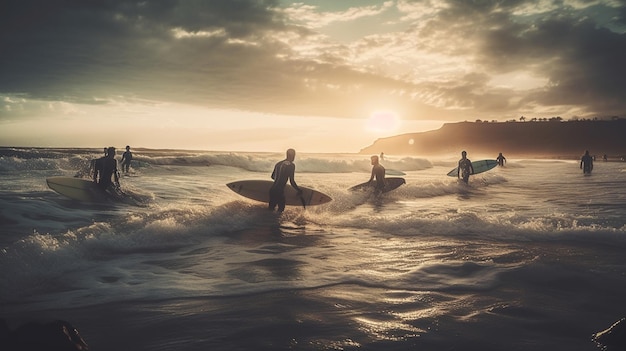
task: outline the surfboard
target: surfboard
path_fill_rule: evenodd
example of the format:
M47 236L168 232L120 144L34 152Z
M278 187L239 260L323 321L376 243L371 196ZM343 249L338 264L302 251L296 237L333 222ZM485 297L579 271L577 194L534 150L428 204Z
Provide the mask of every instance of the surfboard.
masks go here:
M497 161L495 160L478 160L480 161L476 161L472 162L472 166L474 170L474 171L473 175L485 172L492 169L498 165ZM453 177L457 177L457 173L458 167L456 167L450 171L447 175L448 176Z
M386 177L386 186L383 190L383 193L393 190L406 183L405 178L395 177ZM356 185L347 190L354 191L359 191L371 189L374 189L375 181L371 182L372 183L367 182Z
M58 193L72 199L87 202L103 202L107 200L106 194L91 180L80 178L57 176L59 177L51 177L46 179L48 187Z
M237 181L226 184L231 190L247 198L261 202L269 203L269 191L274 182L267 180L244 180L240 181ZM288 183L285 187L285 193L286 205L293 206L311 206L320 205L332 201L331 197L318 191L302 186L297 186L302 190L302 194L299 196L296 190L290 185Z

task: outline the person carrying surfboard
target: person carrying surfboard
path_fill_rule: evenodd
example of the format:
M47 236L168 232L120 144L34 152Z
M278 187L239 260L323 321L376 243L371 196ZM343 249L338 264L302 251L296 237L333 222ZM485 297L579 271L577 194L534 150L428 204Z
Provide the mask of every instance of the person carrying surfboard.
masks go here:
M117 167L117 162L115 159L115 148L110 146L107 150L107 155L96 160L94 167L93 180L101 189L106 191L108 189L113 185L112 177L114 178L115 184L119 189L119 175Z
M382 193L386 185L385 176L385 172L386 172L385 168L381 165L379 161L379 157L374 154L371 158L371 163L372 167L371 176L368 182L369 184L375 179L376 183L375 186L375 193L378 194Z
M467 156L467 152L466 151L462 151L461 156L462 154L462 158L459 160L457 170L457 178L462 178L463 181L467 184L469 180L470 175L474 173L474 170L471 161L465 156Z
M273 172L271 176L274 182L269 192L270 193L269 208L272 212L278 206L278 212L283 212L286 206L286 202L284 189L288 180L293 188L297 190L299 197L302 193L302 191L297 185L294 178L295 172L295 163L294 163L296 151L290 148L286 152L286 159L279 162L275 165Z

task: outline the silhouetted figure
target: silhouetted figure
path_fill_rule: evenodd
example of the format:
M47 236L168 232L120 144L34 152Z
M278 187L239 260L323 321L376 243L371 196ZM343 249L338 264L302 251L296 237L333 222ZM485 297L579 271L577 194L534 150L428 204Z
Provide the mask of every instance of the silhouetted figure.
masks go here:
M498 163L499 166L504 166L505 162L506 164L506 159L501 152L496 159Z
M384 160L384 152L381 152L380 157L380 161Z
M107 156L100 158L96 160L94 170L93 177L93 181L96 182L101 189L106 190L113 185L112 177L114 178L115 184L119 188L119 176L117 166L117 162L114 157L115 157L115 148L110 146L107 150Z
M128 174L130 166L132 158L132 153L130 150L130 146L126 146L126 150L123 154L121 162L123 171Z
M585 174L589 174L592 172L593 168L593 159L590 155L588 150L586 150L584 155L582 156L580 164L580 168L583 169L583 173Z
M606 154L604 154L603 157L603 161L606 161L604 162L608 161L608 158Z
M470 175L474 173L474 170L470 160L465 156L467 156L467 152L463 150L461 154L462 156L458 163L457 174L457 178L462 178L463 181L467 184L469 180Z
M295 164L294 162L296 153L294 149L288 149L286 152L286 159L277 163L274 168L271 178L274 179L274 183L270 189L269 209L272 211L277 207L279 212L283 212L285 208L286 202L284 190L288 179L291 185L291 186L295 188L299 195L303 192L297 185L294 179L295 171Z
M367 183L371 183L375 179L376 182L375 187L375 194L381 194L386 185L385 176L386 169L379 163L379 157L374 154L371 158L371 166L372 164L371 176Z

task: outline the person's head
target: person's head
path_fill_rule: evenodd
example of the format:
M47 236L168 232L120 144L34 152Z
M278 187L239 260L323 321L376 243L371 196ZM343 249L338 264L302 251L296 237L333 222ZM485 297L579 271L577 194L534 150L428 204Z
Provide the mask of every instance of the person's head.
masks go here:
M290 148L286 152L286 156L287 160L292 161L296 160L295 159L296 150Z
M589 155L589 151L587 150L585 150L585 155Z
M130 146L127 145L126 148L127 152L128 151L130 150Z
M466 158L467 154L467 152L466 151L462 151L461 154L463 158Z
M499 156L502 156L502 152L501 153L500 151Z
M373 165L377 165L379 162L379 157L375 155L371 156L371 164Z
M114 157L116 152L116 149L114 147L111 147L107 148L107 156L110 157Z

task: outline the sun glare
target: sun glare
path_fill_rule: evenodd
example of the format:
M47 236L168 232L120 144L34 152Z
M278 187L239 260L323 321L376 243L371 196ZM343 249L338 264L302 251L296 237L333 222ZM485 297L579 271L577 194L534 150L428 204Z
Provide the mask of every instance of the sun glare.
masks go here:
M400 124L400 121L396 113L389 111L374 111L370 116L367 122L366 129L373 132L391 132L397 130Z

